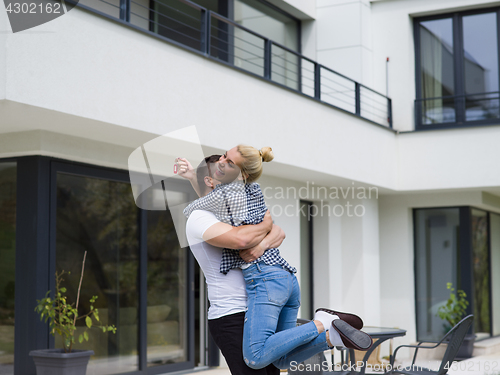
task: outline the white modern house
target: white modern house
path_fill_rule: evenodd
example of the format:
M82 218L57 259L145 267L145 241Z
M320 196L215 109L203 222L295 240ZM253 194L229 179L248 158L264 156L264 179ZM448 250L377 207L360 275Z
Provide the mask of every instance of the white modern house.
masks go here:
M439 339L445 332L436 310L448 297L447 282L466 292L478 341L500 336L500 60L500 2L491 0L84 0L64 15L32 29L13 33L5 6L0 4L0 374L33 375L35 370L28 351L59 345L33 311L37 300L53 287L55 271L72 271L66 278L69 295L75 296L83 252L88 251L82 294L83 305L94 294L103 320L118 327L117 334L92 333L88 344L94 351L88 374L159 374L219 365L219 353L207 334L206 313L207 306L203 276L188 249L180 246L169 210L139 210L132 194L128 161L132 152L158 137L194 126L204 154L221 153L240 143L274 148L275 160L266 165L261 184L275 221L288 234L280 252L297 268L303 296L300 316L308 320L316 307L325 306L362 315L366 325L404 328L407 332L396 344ZM193 199L193 194L180 179L166 187L174 197ZM181 138L171 150L164 150L166 157L182 156Z

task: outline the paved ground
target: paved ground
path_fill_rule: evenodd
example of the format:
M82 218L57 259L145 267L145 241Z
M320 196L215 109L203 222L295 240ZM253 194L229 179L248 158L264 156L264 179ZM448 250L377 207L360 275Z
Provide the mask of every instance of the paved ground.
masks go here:
M451 367L448 372L449 375L500 375L500 353L480 356L459 362L455 362ZM191 374L202 375L231 375L228 369L224 368L216 368L208 370L194 372ZM439 361L426 361L424 362L417 362L417 364L423 366L436 370L439 368ZM377 371L379 372L370 371L371 374L380 374L383 372ZM409 363L409 361L403 361L402 364L405 365ZM284 375L287 373L281 373Z

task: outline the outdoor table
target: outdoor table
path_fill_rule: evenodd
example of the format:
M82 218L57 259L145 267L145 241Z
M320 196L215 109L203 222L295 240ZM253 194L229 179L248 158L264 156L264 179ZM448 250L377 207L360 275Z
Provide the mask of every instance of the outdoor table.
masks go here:
M401 329L397 328L375 327L371 326L366 326L362 328L362 331L370 335L374 340L377 339L373 344L371 348L366 352L363 358L363 365L359 372L357 371L353 371L352 374L357 374L364 375L367 367L367 362L370 356L375 349L381 344L387 340L396 337L406 336L406 330ZM354 350L350 348L350 358L354 358Z

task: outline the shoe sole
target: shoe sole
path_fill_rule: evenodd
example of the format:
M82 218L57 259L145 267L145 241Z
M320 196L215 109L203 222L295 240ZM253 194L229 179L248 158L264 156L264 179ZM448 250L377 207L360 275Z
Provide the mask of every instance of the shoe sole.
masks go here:
M349 348L366 351L372 346L372 338L367 334L355 328L346 322L340 319L332 321L333 326L340 335L342 340L346 340L348 342L344 342L345 346ZM351 344L351 347L346 344Z
M350 325L355 328L359 330L363 328L363 323L362 319L358 316L354 314L349 313L345 313L332 310L325 308L319 308L315 311L323 311L333 315L336 315L341 319L345 321Z

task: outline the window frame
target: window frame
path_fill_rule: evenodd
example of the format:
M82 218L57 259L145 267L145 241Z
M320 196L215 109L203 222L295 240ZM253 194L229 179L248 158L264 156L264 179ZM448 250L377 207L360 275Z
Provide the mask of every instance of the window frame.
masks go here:
M493 119L465 121L465 70L463 64L464 55L463 38L463 17L473 15L489 13L496 13L497 46L498 62L497 68L499 72L499 89L498 94L500 98L500 7L488 7L458 12L446 13L414 18L413 22L413 26L415 49L415 78L416 86L414 106L415 118L415 130L427 130L442 129L459 128L479 126L500 125L500 118ZM426 21L437 20L451 18L452 22L454 65L454 77L455 95L451 96L455 98L455 111L456 115L455 122L430 124L422 124L422 106L418 103L423 100L421 87L422 83L421 74L421 66L420 23Z
M417 207L412 209L413 247L414 296L415 325L417 337L417 341L429 341L427 338L418 336L419 331L418 328L419 321L417 317L418 313L418 286L417 277L418 273L417 260L417 212L422 211L438 209L458 209L459 219L459 241L457 251L457 282L454 289L462 289L468 297L469 304L467 308L467 314L473 314L474 309L473 282L474 284L473 273L472 224L472 210L478 210L487 213L488 246L489 280L489 301L490 335L487 339L496 337L500 337L500 335L494 335L493 328L492 280L491 247L491 213L495 212L474 206L460 206L441 206ZM468 333L474 333L475 327L473 322Z

